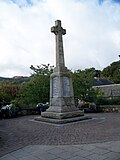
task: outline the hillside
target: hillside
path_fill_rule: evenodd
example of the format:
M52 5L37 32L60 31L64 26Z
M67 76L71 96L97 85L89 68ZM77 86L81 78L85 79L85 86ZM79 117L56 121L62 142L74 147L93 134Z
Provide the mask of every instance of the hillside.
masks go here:
M26 82L30 80L30 77L18 76L17 76L10 78L0 77L0 81L10 81L13 82L11 81L18 82Z

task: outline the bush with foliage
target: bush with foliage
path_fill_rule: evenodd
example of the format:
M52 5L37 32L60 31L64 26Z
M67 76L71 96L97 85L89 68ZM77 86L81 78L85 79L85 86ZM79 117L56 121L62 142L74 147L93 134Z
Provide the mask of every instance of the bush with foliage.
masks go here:
M108 99L107 99L103 97L97 97L95 101L96 105L120 105L120 98Z
M50 66L50 64L46 65L42 64L42 65L35 67L32 64L31 67L30 67L33 73L32 74L30 78L30 81L26 82L17 83L9 82L3 82L5 81L0 82L0 101L1 105L4 101L11 103L11 102L17 106L25 108L32 107L36 106L37 103L44 103L49 102L50 88L50 75L53 71L53 66ZM92 87L94 83L95 79L94 80L95 75L97 77L101 76L109 79L116 83L120 83L120 61L111 64L111 66L106 67L102 72L93 68L91 68L83 70L77 70L72 73L73 86L74 90L74 96L78 98L83 101L92 102L96 102L96 104L120 104L120 100L118 99L107 100L102 97L103 96L100 91L95 91Z
M92 86L94 82L94 76L96 71L95 68L89 68L91 69L87 69L80 71L82 70L78 70L73 73L73 78L72 76L73 82L74 93L75 97L77 97L81 100L86 101L93 102L96 97L96 92L92 87Z
M36 106L36 104L40 103L44 103L49 102L50 82L50 74L51 74L53 70L53 66L50 66L49 64L47 65L43 65L35 67L33 66L29 67L32 69L33 73L31 76L31 80L29 82L25 82L21 84L21 87L18 95L14 103L15 104L24 108L30 108Z
M1 103L0 104L3 105L10 104L10 102L16 98L20 88L20 85L17 83L3 81L1 82L0 83L0 101Z

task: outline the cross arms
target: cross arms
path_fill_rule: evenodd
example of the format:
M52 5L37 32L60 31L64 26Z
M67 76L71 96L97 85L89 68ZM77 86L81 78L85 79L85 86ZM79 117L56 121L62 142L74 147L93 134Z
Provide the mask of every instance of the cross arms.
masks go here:
M53 32L56 36L58 33L62 33L60 34L64 35L66 34L66 30L61 27L61 22L62 21L58 20L55 22L55 26L51 27L51 32Z

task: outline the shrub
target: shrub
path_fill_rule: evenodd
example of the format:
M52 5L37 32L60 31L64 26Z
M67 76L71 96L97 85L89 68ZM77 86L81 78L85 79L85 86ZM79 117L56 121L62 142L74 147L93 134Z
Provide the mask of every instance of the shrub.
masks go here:
M95 101L96 105L120 105L120 98L108 99L107 99L103 97L97 97Z

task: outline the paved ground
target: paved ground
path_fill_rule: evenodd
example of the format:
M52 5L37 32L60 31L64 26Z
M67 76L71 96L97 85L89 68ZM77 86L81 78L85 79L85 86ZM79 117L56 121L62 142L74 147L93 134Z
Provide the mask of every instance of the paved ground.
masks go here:
M76 122L71 124L59 125L55 125L44 123L34 121L34 116L28 116L16 118L12 119L0 120L0 138L1 136L0 143L0 160L14 160L19 159L28 160L39 160L37 159L46 160L50 160L54 159L58 160L62 159L77 160L105 160L103 159L110 160L120 160L120 113L101 113L97 114L90 114L94 119L80 122Z
M120 141L111 142L99 143L92 144L74 145L56 145L58 146L52 145L30 145L20 149L12 152L0 158L0 160L120 160Z

